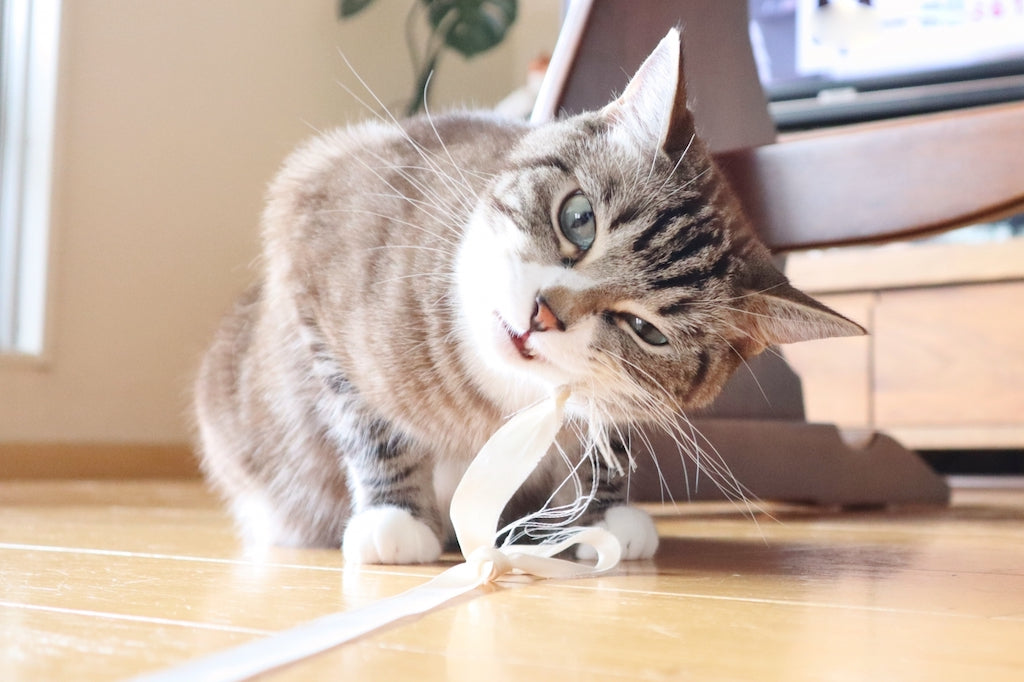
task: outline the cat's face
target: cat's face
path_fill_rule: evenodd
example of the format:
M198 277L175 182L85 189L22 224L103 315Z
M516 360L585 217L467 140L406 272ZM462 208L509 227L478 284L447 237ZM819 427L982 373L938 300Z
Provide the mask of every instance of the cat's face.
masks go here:
M600 111L537 127L518 145L506 170L497 176L471 219L458 259L459 302L464 331L483 374L497 392L515 392L518 386L570 385L576 400L614 419L640 420L658 411L700 406L713 398L740 361L770 344L833 335L860 333L861 329L792 289L749 230L734 197L693 132L693 123L684 103L678 36L672 31L641 68L622 97Z

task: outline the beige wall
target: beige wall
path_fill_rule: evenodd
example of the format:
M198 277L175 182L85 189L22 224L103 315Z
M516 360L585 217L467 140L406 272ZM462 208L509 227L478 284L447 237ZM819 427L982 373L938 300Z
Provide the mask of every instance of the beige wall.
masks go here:
M336 83L356 84L337 51L343 51L384 102L399 106L413 81L400 28L412 0L384 0L353 21L339 24L334 17L335 0L77 0L65 3L59 91L48 356L44 364L0 362L0 441L107 441L178 442L190 438L187 412L190 377L221 312L251 277L262 191L286 152L312 130L362 118L362 108ZM454 54L447 58L435 83L435 111L454 103L492 104L519 83L529 58L554 45L560 4L551 0L522 1L520 20L504 47L468 64Z

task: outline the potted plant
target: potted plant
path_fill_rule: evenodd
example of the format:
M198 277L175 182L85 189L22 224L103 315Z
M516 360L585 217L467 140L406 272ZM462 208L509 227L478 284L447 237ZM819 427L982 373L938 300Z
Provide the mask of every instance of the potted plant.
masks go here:
M427 85L432 74L437 68L442 53L448 48L470 58L491 49L501 42L516 19L517 0L414 0L405 22L405 36L415 75L414 89L406 109L406 115L412 115L422 110L426 103ZM358 14L376 0L339 0L338 9L339 18L346 19ZM428 23L429 31L425 44L416 40L414 26L421 16Z

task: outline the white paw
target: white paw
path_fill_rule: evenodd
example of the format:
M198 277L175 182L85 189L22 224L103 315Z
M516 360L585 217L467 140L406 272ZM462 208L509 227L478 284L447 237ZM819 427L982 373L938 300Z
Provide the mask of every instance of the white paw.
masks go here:
M649 514L635 507L624 505L612 507L605 512L604 519L594 525L607 530L617 538L620 544L623 560L651 559L657 549L659 541L655 524ZM583 560L596 560L596 551L590 545L579 545L576 552L577 558Z
M424 523L414 517L407 511L395 506L372 507L352 516L344 532L342 548L344 558L347 563L398 564L425 563L437 560L441 553L442 547L434 532Z

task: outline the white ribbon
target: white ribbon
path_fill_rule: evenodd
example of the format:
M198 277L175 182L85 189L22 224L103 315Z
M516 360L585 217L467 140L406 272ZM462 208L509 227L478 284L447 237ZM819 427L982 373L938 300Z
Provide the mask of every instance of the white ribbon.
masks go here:
M206 656L173 668L135 678L135 682L224 682L245 680L327 650L364 635L406 617L422 614L513 571L542 578L572 578L596 575L617 566L621 554L618 540L609 532L598 527L577 528L565 534L563 541L551 544L495 546L499 517L505 506L547 452L561 428L568 389L562 387L552 397L525 410L510 419L487 442L468 467L453 496L450 515L465 562L448 569L426 583L405 592L358 609L328 615L274 635ZM591 544L599 557L593 566L553 557L576 544Z

